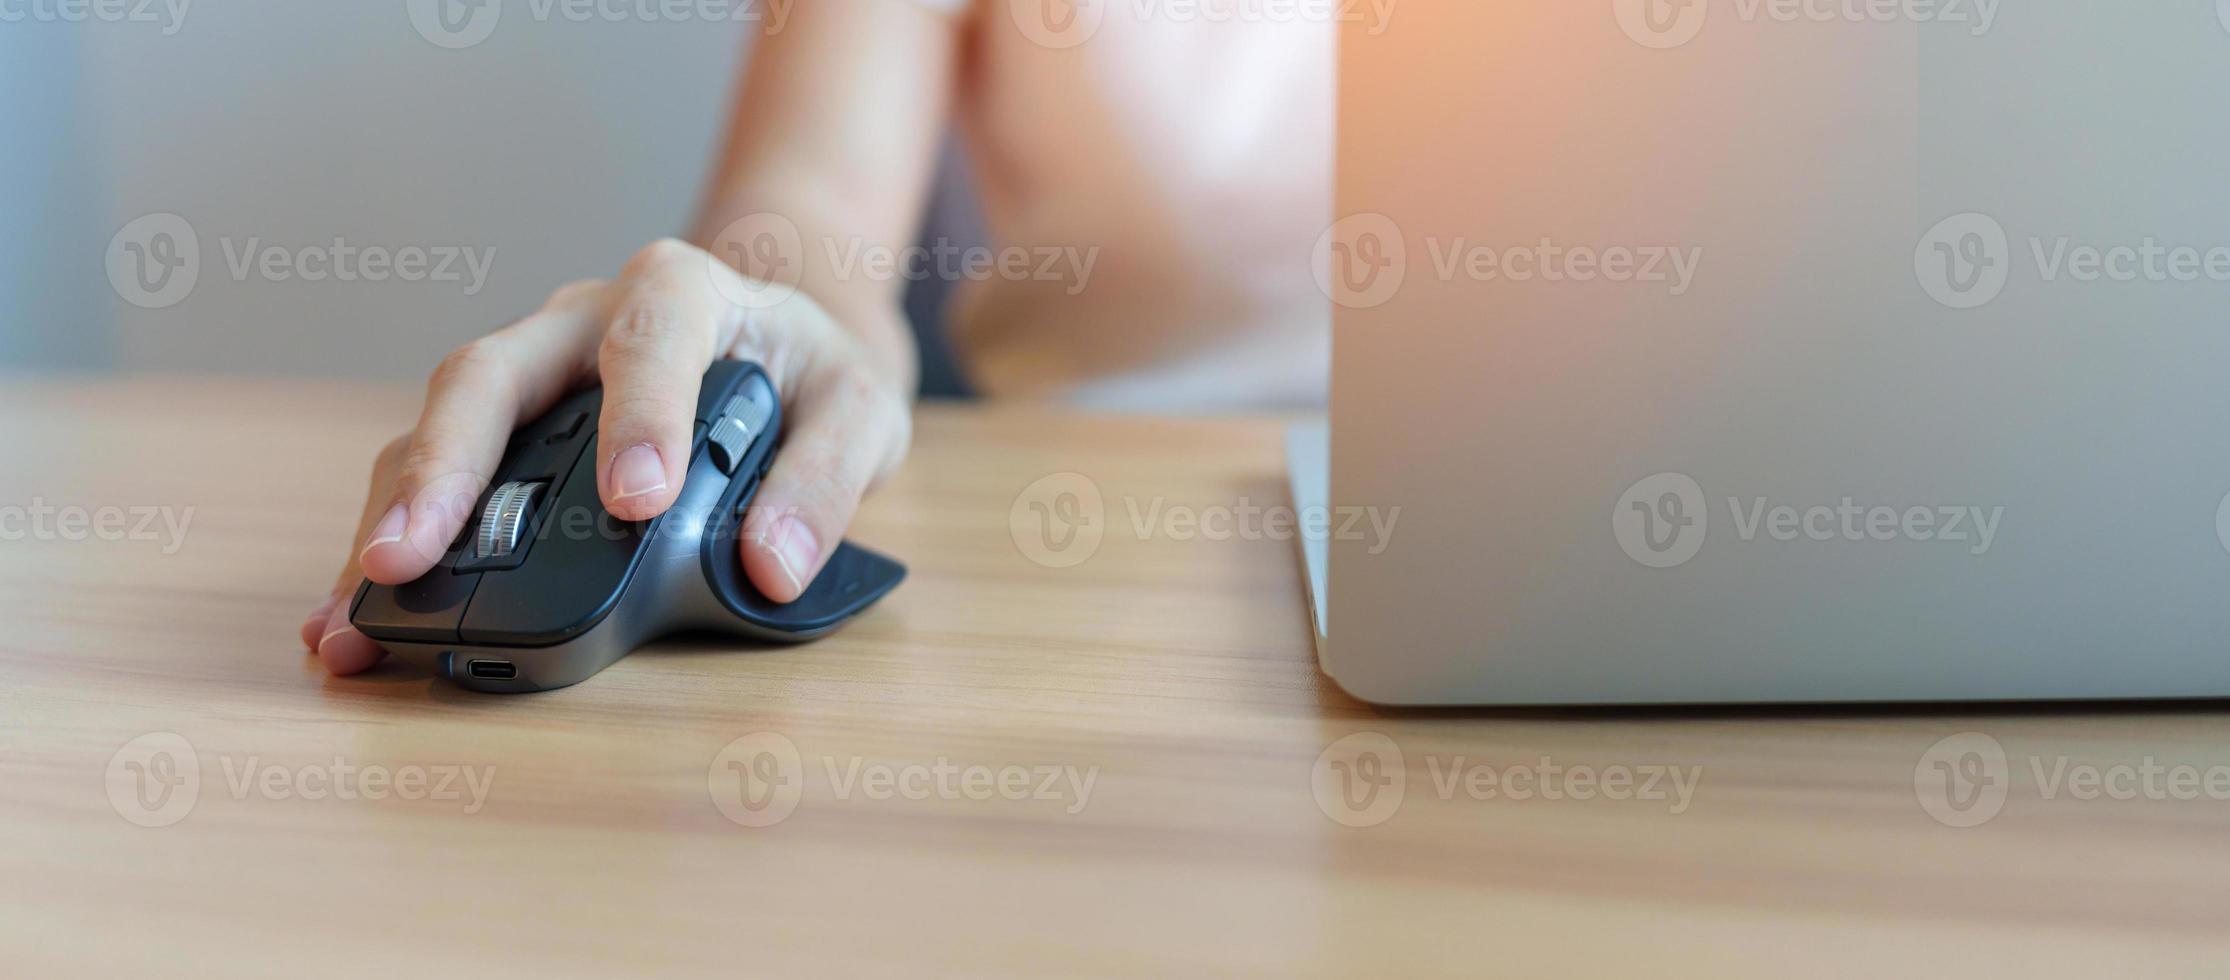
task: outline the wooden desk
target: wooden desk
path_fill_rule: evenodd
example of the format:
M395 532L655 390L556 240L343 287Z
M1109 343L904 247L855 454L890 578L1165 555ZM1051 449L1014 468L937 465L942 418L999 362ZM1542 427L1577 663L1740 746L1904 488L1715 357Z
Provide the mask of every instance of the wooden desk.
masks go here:
M469 695L397 668L331 680L297 646L295 626L347 547L371 450L413 416L416 392L378 387L182 380L14 382L0 393L0 803L0 972L12 976L513 976L693 974L1705 974L1941 975L2214 973L2230 962L2230 802L2042 799L2027 758L2085 766L2230 763L2230 725L2213 709L1568 713L1378 712L1343 695L1316 673L1289 541L1139 539L1125 506L1283 504L1278 428L1268 421L1142 421L946 409L924 410L912 463L862 515L855 537L905 558L914 576L875 612L832 639L796 650L741 650L683 641L640 653L575 689L525 698ZM1702 766L1691 802L1475 799L1434 789L1459 756L1468 768ZM1009 532L1009 508L1034 479L1065 470L1088 475L1106 496L1108 533L1092 559L1064 569L1026 561ZM1967 729L1991 734L2011 756L2011 796L1995 820L1966 830L1939 824L1917 802L1913 775L1932 743ZM1370 730L1397 739L1408 780L1400 808L1376 827L1336 824L1310 792L1320 753L1342 736ZM798 750L796 810L770 827L732 822L742 784L720 755L739 736L776 732ZM193 509L183 539L112 540L59 525L25 540L33 506ZM140 777L164 731L190 745L200 790L175 824L144 828L127 819L181 815ZM964 782L1040 765L1096 774L1081 811L1072 788L1012 801ZM852 772L903 775L930 798L871 797ZM432 785L458 765L493 774L474 813L464 784ZM413 769L429 781L405 800L401 778ZM375 801L372 767L397 780Z

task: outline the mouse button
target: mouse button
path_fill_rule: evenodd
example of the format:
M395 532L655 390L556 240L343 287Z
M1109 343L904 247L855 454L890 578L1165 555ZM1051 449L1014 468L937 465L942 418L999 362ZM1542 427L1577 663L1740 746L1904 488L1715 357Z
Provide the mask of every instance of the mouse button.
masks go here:
M733 394L737 383L750 368L746 362L724 360L714 362L703 375L696 408L696 421L709 424L718 417L721 409Z
M460 629L462 641L520 645L545 645L562 641L594 627L615 606L630 577L645 539L647 523L619 521L604 510L597 495L592 441L543 512L528 558L515 568L487 574L466 609Z
M373 640L457 642L464 613L482 577L477 574L447 574L436 572L398 586L369 585L350 617L357 629Z
M586 440L549 443L542 440L529 440L515 447L500 466L490 485L499 487L507 483L530 482L556 484L559 478L572 469L587 444Z
M595 437L594 406L579 404L577 397L558 409L521 429L491 483L495 485L511 482L536 481L554 484L573 469L577 460Z
M545 444L554 444L572 441L580 435L589 418L589 413L584 410L571 412L570 416L550 428L538 441Z
M567 395L537 417L517 426L514 435L514 443L558 443L576 441L593 433L601 405L601 388L585 388Z
M708 449L712 460L723 475L733 475L738 465L744 458L751 444L751 432L735 415L728 415L714 425L707 436Z
M764 374L755 374L744 382L739 392L739 396L758 406L771 410L777 399L770 381Z

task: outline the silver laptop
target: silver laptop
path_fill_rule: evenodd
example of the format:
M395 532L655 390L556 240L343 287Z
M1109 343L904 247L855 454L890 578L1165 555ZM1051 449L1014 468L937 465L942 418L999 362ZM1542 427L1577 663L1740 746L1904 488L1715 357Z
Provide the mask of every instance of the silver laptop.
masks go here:
M2230 3L2101 4L2082 0L1865 4L1689 0L1416 1L1380 32L1343 35L1337 209L1318 267L1337 304L1330 429L1294 433L1295 499L1334 514L1400 511L1387 541L1330 532L1311 544L1309 577L1324 670L1353 695L1388 704L1609 704L2211 697L2230 695L2230 132Z

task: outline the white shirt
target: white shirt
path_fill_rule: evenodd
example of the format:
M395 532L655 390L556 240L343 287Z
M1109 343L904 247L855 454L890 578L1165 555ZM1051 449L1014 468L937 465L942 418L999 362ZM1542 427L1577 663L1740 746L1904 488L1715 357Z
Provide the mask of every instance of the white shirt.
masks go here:
M1311 274L1310 251L1331 220L1336 25L1322 21L1278 21L1261 13L1307 7L1247 0L912 0L965 18L969 37L958 86L958 118L969 143L995 252L1009 271L964 283L952 311L953 339L977 386L991 396L1060 399L1096 408L1177 412L1322 404L1327 396L1331 305Z

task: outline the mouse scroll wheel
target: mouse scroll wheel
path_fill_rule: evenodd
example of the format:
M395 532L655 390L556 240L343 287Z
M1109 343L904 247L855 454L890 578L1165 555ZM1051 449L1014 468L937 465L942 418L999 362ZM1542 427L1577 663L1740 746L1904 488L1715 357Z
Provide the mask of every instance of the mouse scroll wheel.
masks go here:
M546 485L540 482L516 481L503 484L490 497L481 514L476 540L476 557L483 559L498 558L510 555L519 545L535 500Z

